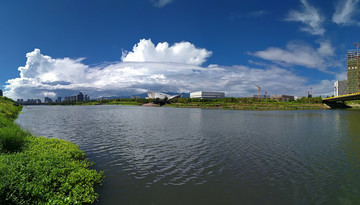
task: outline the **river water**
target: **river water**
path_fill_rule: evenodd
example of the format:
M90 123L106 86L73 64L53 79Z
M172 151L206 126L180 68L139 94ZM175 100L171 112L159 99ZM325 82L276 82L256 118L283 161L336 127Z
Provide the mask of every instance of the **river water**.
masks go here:
M91 161L95 162L94 169L104 170L106 176L103 186L96 188L100 195L98 204L167 204L194 204L199 205L206 204L360 204L360 111L338 110L292 111L246 111L125 106L37 106L25 107L16 122L36 135L63 139L77 143Z

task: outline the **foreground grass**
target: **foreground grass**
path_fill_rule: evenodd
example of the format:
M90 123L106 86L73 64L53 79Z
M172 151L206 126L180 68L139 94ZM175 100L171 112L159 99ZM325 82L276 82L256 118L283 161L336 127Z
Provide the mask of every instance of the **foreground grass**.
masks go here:
M22 130L14 121L21 109L21 106L13 106L14 102L9 99L0 97L0 204L74 204L93 203L98 197L94 190L94 185L100 184L103 178L103 174L88 168L93 164L85 158L85 154L73 143L58 139L50 139L42 137L31 136L31 134Z

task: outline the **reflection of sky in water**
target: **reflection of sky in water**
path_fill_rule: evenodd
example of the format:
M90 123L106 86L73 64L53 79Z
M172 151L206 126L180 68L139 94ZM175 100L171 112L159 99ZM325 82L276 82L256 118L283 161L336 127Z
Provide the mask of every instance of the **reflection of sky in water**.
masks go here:
M126 204L142 204L158 200L160 204L203 204L229 204L250 203L283 204L336 203L353 202L358 200L360 183L359 150L360 116L357 111L334 110L316 111L239 111L120 106L35 106L30 109L24 109L24 113L19 116L18 122L35 134L60 138L72 141L80 146L91 160L96 163L95 168L105 170L106 178L104 184L100 189L100 204L116 204L120 199Z

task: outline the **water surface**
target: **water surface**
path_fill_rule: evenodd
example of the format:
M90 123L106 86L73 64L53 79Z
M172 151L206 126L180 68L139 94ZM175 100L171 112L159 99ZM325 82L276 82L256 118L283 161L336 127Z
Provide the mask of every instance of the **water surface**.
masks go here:
M102 187L96 189L100 196L98 204L271 204L360 204L360 112L343 110L293 111L243 111L123 106L107 106L33 106L24 108L16 122L36 135L64 139L76 143L95 164L94 169L104 170L106 177Z

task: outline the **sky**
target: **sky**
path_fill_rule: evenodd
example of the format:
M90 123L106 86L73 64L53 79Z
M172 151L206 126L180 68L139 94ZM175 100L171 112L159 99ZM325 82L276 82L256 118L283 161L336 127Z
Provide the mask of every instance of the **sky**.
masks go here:
M4 95L14 99L23 98L65 97L77 94L80 91L92 97L139 95L151 91L178 93L186 93L198 91L225 91L226 96L241 97L257 95L257 88L254 84L261 86L261 94L281 94L304 96L310 90L314 96L332 96L334 87L334 81L346 79L346 50L357 48L352 44L360 40L357 34L360 30L360 0L275 0L271 1L259 0L67 0L56 1L40 0L16 0L14 1L0 1L0 89L4 90Z

